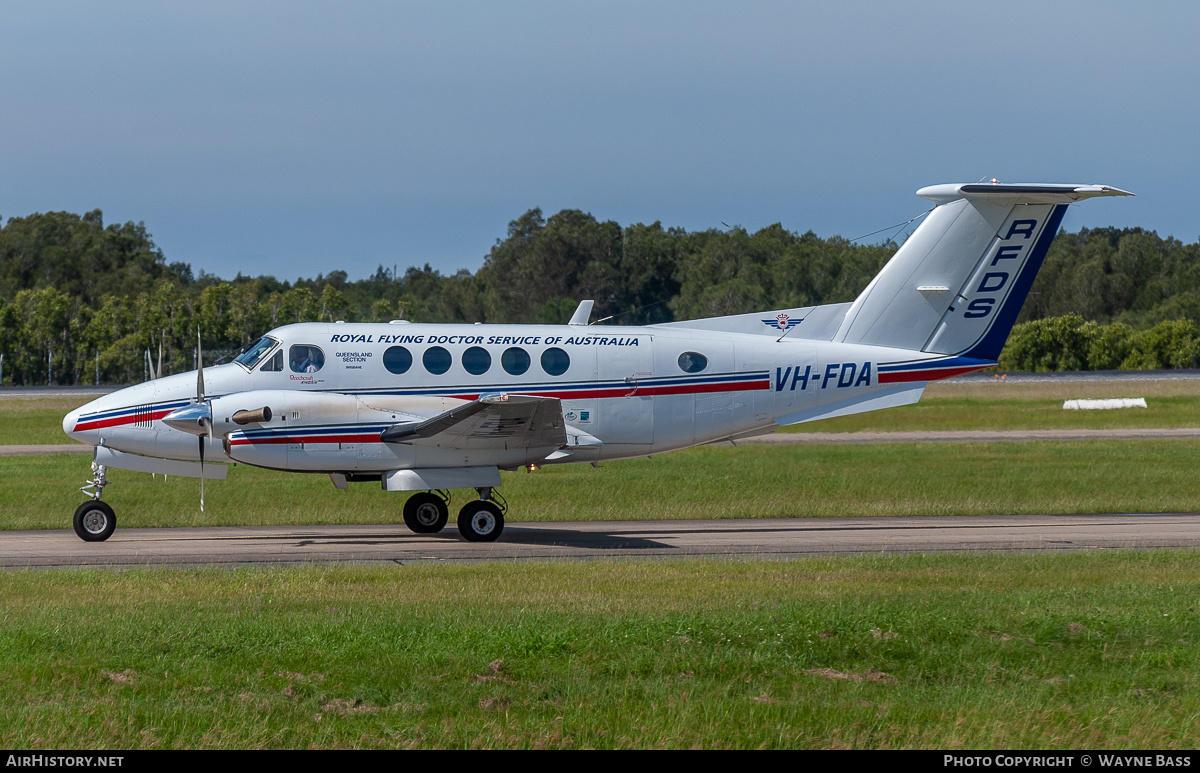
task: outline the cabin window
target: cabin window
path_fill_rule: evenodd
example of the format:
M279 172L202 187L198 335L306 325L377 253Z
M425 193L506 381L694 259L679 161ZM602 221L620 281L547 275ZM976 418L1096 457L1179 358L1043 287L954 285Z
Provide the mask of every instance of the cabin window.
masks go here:
M432 374L439 375L446 373L449 369L452 362L451 354L444 348L437 345L426 350L423 354L422 361L426 370Z
M382 360L385 368L391 373L399 375L407 372L411 367L413 360L411 353L405 347L399 346L394 346L389 348L384 352Z
M501 360L502 367L507 373L517 376L524 374L529 368L531 364L531 358L527 351L518 347L512 347L505 350L502 355Z
M544 351L541 356L541 366L546 373L553 376L559 376L566 372L570 364L570 359L567 353L560 348L554 347Z
M678 361L679 368L686 373L697 373L706 369L708 365L707 357L702 354L694 352L684 352L679 356Z
M289 351L289 358L291 370L297 373L313 373L318 371L323 367L325 359L323 352L319 347L312 345L292 345Z
M492 362L491 355L484 349L480 347L470 347L463 352L462 357L462 365L467 372L473 375L481 375L489 370Z
M260 372L266 372L270 371L279 372L283 371L283 350L278 350L275 355L265 362L260 369Z
M248 369L253 369L265 354L279 342L274 339L265 336L233 360L242 365Z

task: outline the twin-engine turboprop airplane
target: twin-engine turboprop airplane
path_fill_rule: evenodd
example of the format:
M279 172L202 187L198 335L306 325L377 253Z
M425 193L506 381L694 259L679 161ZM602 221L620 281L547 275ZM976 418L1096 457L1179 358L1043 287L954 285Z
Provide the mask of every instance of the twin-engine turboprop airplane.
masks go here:
M914 403L928 382L994 366L1069 204L1089 197L1131 195L1113 187L1090 185L1015 185L994 183L933 185L917 192L937 206L854 302L636 327L588 326L592 301L583 301L568 325L299 324L273 329L232 363L151 381L107 395L67 414L62 425L70 437L96 446L87 501L74 513L75 532L86 541L106 540L115 530L115 513L101 498L108 467L203 478L224 478L228 461L284 471L328 474L339 489L351 482L374 481L387 491L413 491L403 509L405 524L416 533L438 533L449 520L450 488L475 488L479 495L460 509L457 528L468 541L491 541L501 536L507 505L497 492L501 470L555 463L588 462L639 456L770 432L784 425Z

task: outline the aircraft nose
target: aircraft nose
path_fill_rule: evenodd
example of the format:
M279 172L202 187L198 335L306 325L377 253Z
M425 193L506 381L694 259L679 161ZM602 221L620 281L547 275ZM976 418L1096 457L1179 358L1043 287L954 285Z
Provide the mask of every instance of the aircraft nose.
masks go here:
M79 417L81 413L82 408L78 408L67 413L62 422L62 427L65 434L73 439L78 439L73 429L77 426Z

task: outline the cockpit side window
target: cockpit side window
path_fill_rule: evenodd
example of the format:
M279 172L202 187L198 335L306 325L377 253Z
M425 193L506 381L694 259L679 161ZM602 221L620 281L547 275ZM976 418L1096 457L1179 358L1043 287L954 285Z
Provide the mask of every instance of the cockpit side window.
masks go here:
M298 373L315 373L323 367L325 359L323 352L320 348L314 345L292 345L289 351L289 359L291 371Z
M248 369L253 369L259 362L278 342L272 338L264 336L257 342L234 360Z
M279 372L283 370L283 352L281 348L261 366L260 372L265 372L272 371Z

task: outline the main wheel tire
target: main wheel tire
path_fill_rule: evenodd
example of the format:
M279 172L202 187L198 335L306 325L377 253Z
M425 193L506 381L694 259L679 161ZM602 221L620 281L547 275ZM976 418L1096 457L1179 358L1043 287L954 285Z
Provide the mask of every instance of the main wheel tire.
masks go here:
M504 519L499 507L494 502L483 500L471 501L461 509L458 519L458 527L461 534L467 541L478 542L489 542L497 540L503 531Z
M446 526L449 514L447 505L441 497L428 492L414 494L406 502L403 509L403 515L406 526L415 533L422 534L438 533Z
M75 533L84 541L95 542L107 540L114 532L116 525L116 519L113 509L103 501L93 500L84 503L78 507L74 514L73 523Z

